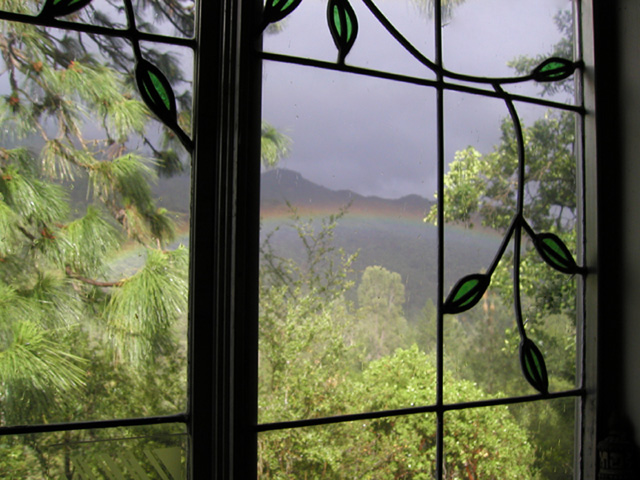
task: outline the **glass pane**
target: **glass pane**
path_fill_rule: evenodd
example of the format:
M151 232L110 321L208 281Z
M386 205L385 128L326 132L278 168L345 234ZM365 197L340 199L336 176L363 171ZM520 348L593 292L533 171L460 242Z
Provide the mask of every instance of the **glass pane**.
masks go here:
M429 115L434 103L432 90L369 78L269 63L265 64L263 115L273 126L264 128L263 155L268 155L280 139L289 154L264 167L261 186L263 231L261 289L260 418L262 422L336 414L379 408L365 399L340 401L334 393L337 389L351 390L357 387L364 372L375 361L391 358L396 348L409 349L416 343L430 355L415 357L427 362L432 375L433 332L435 327L436 257L436 229L422 221L430 203L426 197L434 186L433 122ZM433 391L433 383L424 386Z
M0 475L4 478L36 479L43 478L49 479L58 478L86 480L101 478L118 480L123 479L144 480L148 479L179 480L186 479L187 435L184 425L176 425L118 428L111 429L8 436L0 437L0 450L2 457L0 464Z
M473 478L498 478L508 480L517 480L527 478L541 478L553 480L573 478L574 426L574 399L560 399L551 401L540 401L507 406L452 411L445 414L445 438L444 442L447 479L473 472Z
M510 105L499 99L445 90L444 135L445 191L436 192L436 97L432 87L400 86L363 77L266 62L263 94L263 125L261 345L260 358L260 422L267 422L434 404L436 391L437 257L435 193L445 198L444 253L444 402L456 403L489 398L570 389L575 386L575 283L576 166L573 114L525 104L513 105L524 132L525 153L522 212L516 207L518 151ZM481 2L447 1L442 25L445 67L462 74L497 77L525 76L549 56L572 59L573 4L566 0L525 1L521 6L498 0ZM445 423L446 477L536 478L537 473L552 471L540 463L545 441L514 407L449 412ZM279 28L270 27L264 50L335 62L337 52L321 22L323 5L305 1ZM344 15L329 16L329 23L343 22L357 18L361 28L345 63L431 78L431 71L405 52L386 62L385 31L375 37L378 43L363 40L381 25L366 18L370 12L358 3L351 11L341 2ZM381 1L380 8L425 57L424 64L433 59L433 44L420 35L434 33L428 2L413 7L422 12L410 19L402 4ZM313 475L315 465L285 463L273 452L312 440L301 430L264 434L261 465L267 475ZM505 84L504 91L574 104L573 75L562 82ZM404 228L398 223L381 226L374 211L413 221L419 214L409 214L414 194L420 197L424 224ZM514 235L522 240L520 292L512 286ZM444 81L503 94L498 86L448 79ZM561 457L569 462L574 435L570 425ZM433 475L432 470L402 470L387 473L391 476ZM400 197L404 213L400 214L387 201ZM534 412L553 403L526 405ZM346 478L370 478L350 471ZM419 157L413 138L423 142ZM551 470L568 473L556 464ZM335 213L323 223L319 217ZM295 454L304 460L312 454Z
M1 48L0 117L3 147L0 162L0 330L0 415L2 425L58 422L177 413L186 409L186 313L188 290L188 253L186 249L189 218L189 156L175 132L163 127L142 100L136 86L132 47L128 42L115 46L94 36L4 22L1 36L11 39L11 47ZM175 95L177 124L190 133L191 79L192 53L176 47L171 58L165 55L167 48L147 43L141 46L144 59L157 66L169 83L157 82L170 100L168 84Z
M327 21L327 6L325 2L305 1L281 21L267 27L264 42L264 51L334 62L337 58L337 49L332 38ZM434 79L433 72L413 57L381 24L363 2L350 2L358 25L357 33L353 47L346 60L347 64L365 68ZM434 51L433 19L421 0L386 0L375 3L377 7L412 44L417 49L433 61Z
M192 37L194 32L194 14L196 9L194 0L174 0L152 1L148 1L138 2L136 14L137 18L137 27L139 31L181 37Z
M66 21L123 29L127 28L127 21L123 2L118 0L93 1L85 2L42 0L10 0L4 1L0 6L2 10L19 12L35 15L43 13L50 18L56 18Z
M526 0L516 3L506 0L487 0L478 2L460 2L442 29L445 66L449 70L466 74L493 77L512 76L519 69L524 69L521 74L526 75L545 59L552 56L558 56L572 60L573 53L569 37L573 35L573 19L572 14L573 4L572 0ZM522 93L534 94L536 90L530 90Z
M449 295L457 282L469 275L488 273L516 212L517 176L517 151L513 124L505 107L500 112L501 101L451 93L447 95L446 110L448 172L446 179L445 209L447 221L445 228L445 296ZM514 310L513 271L513 237L492 274L489 289L479 295L475 307L445 317L445 365L456 377L473 381L489 396L531 394L537 392L527 382L522 372L519 349L522 338L518 331ZM576 160L574 152L574 114L523 104L516 104L525 139L525 159L524 218L535 234L553 233L565 243L575 259L576 195ZM523 254L520 269L520 297L524 332L541 351L549 378L549 388L556 391L573 388L575 384L575 354L576 283L574 277L558 271L546 263L534 246L531 235L522 230ZM466 111L486 111L486 118L480 128L467 120L458 121Z
M258 477L265 478L355 478L368 480L394 478L432 478L435 471L435 415L417 415L280 431L266 432L259 435Z
M0 8L4 11L32 15L36 15L41 9L45 1L31 1L27 2L23 1L5 1L0 4Z

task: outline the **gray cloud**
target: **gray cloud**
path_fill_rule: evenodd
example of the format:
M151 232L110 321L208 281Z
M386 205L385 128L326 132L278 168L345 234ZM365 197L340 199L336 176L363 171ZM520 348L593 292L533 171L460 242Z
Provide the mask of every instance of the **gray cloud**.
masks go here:
M292 155L282 165L301 173L308 179L334 189L350 189L362 194L395 197L411 193L431 197L435 189L436 158L435 89L312 68L266 62L264 69L263 117L293 139ZM552 18L559 9L570 7L570 0L466 0L443 30L446 66L469 73L483 75L510 75L506 62L518 54L532 55L546 52L559 38ZM477 96L450 92L445 95L445 142L447 159L452 159L455 151L471 145L486 152L498 141L500 120L508 114L502 102ZM326 26L325 1L307 0L288 19L282 32L265 38L265 50L335 62L336 51ZM385 32L357 0L351 0L360 22L360 32L352 53L346 58L349 64L432 78L431 72L402 50ZM378 3L380 7L406 36L428 56L433 50L433 28L431 20L420 14L411 0L386 0ZM497 23L491 13L499 9L507 10L513 21ZM524 109L528 120L543 114L544 109ZM519 89L517 93L536 93L534 84Z

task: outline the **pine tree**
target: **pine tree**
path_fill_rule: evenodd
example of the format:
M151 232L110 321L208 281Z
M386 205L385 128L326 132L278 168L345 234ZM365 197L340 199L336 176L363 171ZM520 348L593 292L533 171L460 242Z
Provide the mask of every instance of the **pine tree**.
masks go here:
M121 40L39 28L31 25L5 22L0 31L1 76L10 91L0 99L0 123L3 137L0 164L0 425L30 424L183 412L186 376L185 345L176 334L186 326L188 250L174 245L178 215L158 206L153 187L159 175L166 176L182 172L188 160L184 150L170 130L161 128L134 88L132 48ZM138 2L141 15L156 9L167 9L176 29L189 34L193 16L179 0L166 2ZM174 57L149 49L142 53L160 67L174 85L184 85L180 66ZM113 269L114 257L126 248L143 252L143 264L127 274ZM23 441L32 447L21 456L35 455L44 476L63 466L59 457L46 455L26 436ZM0 9L29 14L36 13L40 2L28 0L1 0ZM180 124L189 130L190 88L178 97ZM90 6L72 18L92 16L105 26L112 22ZM0 470L17 467L1 463Z

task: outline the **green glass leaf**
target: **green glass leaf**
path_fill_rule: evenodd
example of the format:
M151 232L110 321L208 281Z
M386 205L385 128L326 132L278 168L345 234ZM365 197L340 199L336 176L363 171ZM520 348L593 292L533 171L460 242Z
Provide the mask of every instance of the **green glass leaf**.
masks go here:
M456 314L470 309L477 304L484 294L488 287L490 282L490 276L482 274L474 274L463 277L455 284L448 296L443 307L443 312L447 314Z
M544 394L548 394L548 379L546 367L543 355L535 344L529 338L524 338L520 344L520 358L521 366L525 379L538 391Z
M281 20L295 10L301 2L301 0L267 0L263 12L263 29L270 24Z
M576 263L571 253L559 237L551 233L543 233L535 236L534 243L536 249L543 260L552 267L557 270L567 274L574 274L579 272L579 268Z
M47 0L43 6L39 15L42 17L53 18L68 15L79 10L89 4L93 0Z
M553 57L546 60L536 67L531 74L534 80L541 82L550 82L563 80L573 74L576 68L576 64L568 60L561 58Z
M176 126L177 120L175 97L172 88L169 82L159 69L145 60L141 60L137 62L135 72L137 85L140 93L144 101L149 108L154 113L167 125L171 127Z
M327 18L330 31L335 44L338 49L338 63L343 63L346 56L349 52L353 45L357 36L358 28L358 23L357 18L353 9L347 0L329 0L327 11Z

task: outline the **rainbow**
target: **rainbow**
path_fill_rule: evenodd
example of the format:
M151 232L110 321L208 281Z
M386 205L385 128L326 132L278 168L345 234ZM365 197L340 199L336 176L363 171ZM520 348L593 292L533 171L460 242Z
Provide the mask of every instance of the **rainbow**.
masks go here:
M365 208L360 208L355 201L337 225L352 226L373 227L382 230L405 232L435 238L437 234L437 227L424 221L426 210L417 208L403 209L385 205L378 208L373 208L369 205ZM484 245L499 243L502 237L500 233L482 226L471 228L456 224L446 224L445 229L445 243L450 235L456 239L464 238L472 238ZM285 205L261 207L260 217L263 230L269 230L279 225L292 223L293 213L291 209ZM339 212L341 207L336 205L295 206L295 212L303 219L318 222Z

